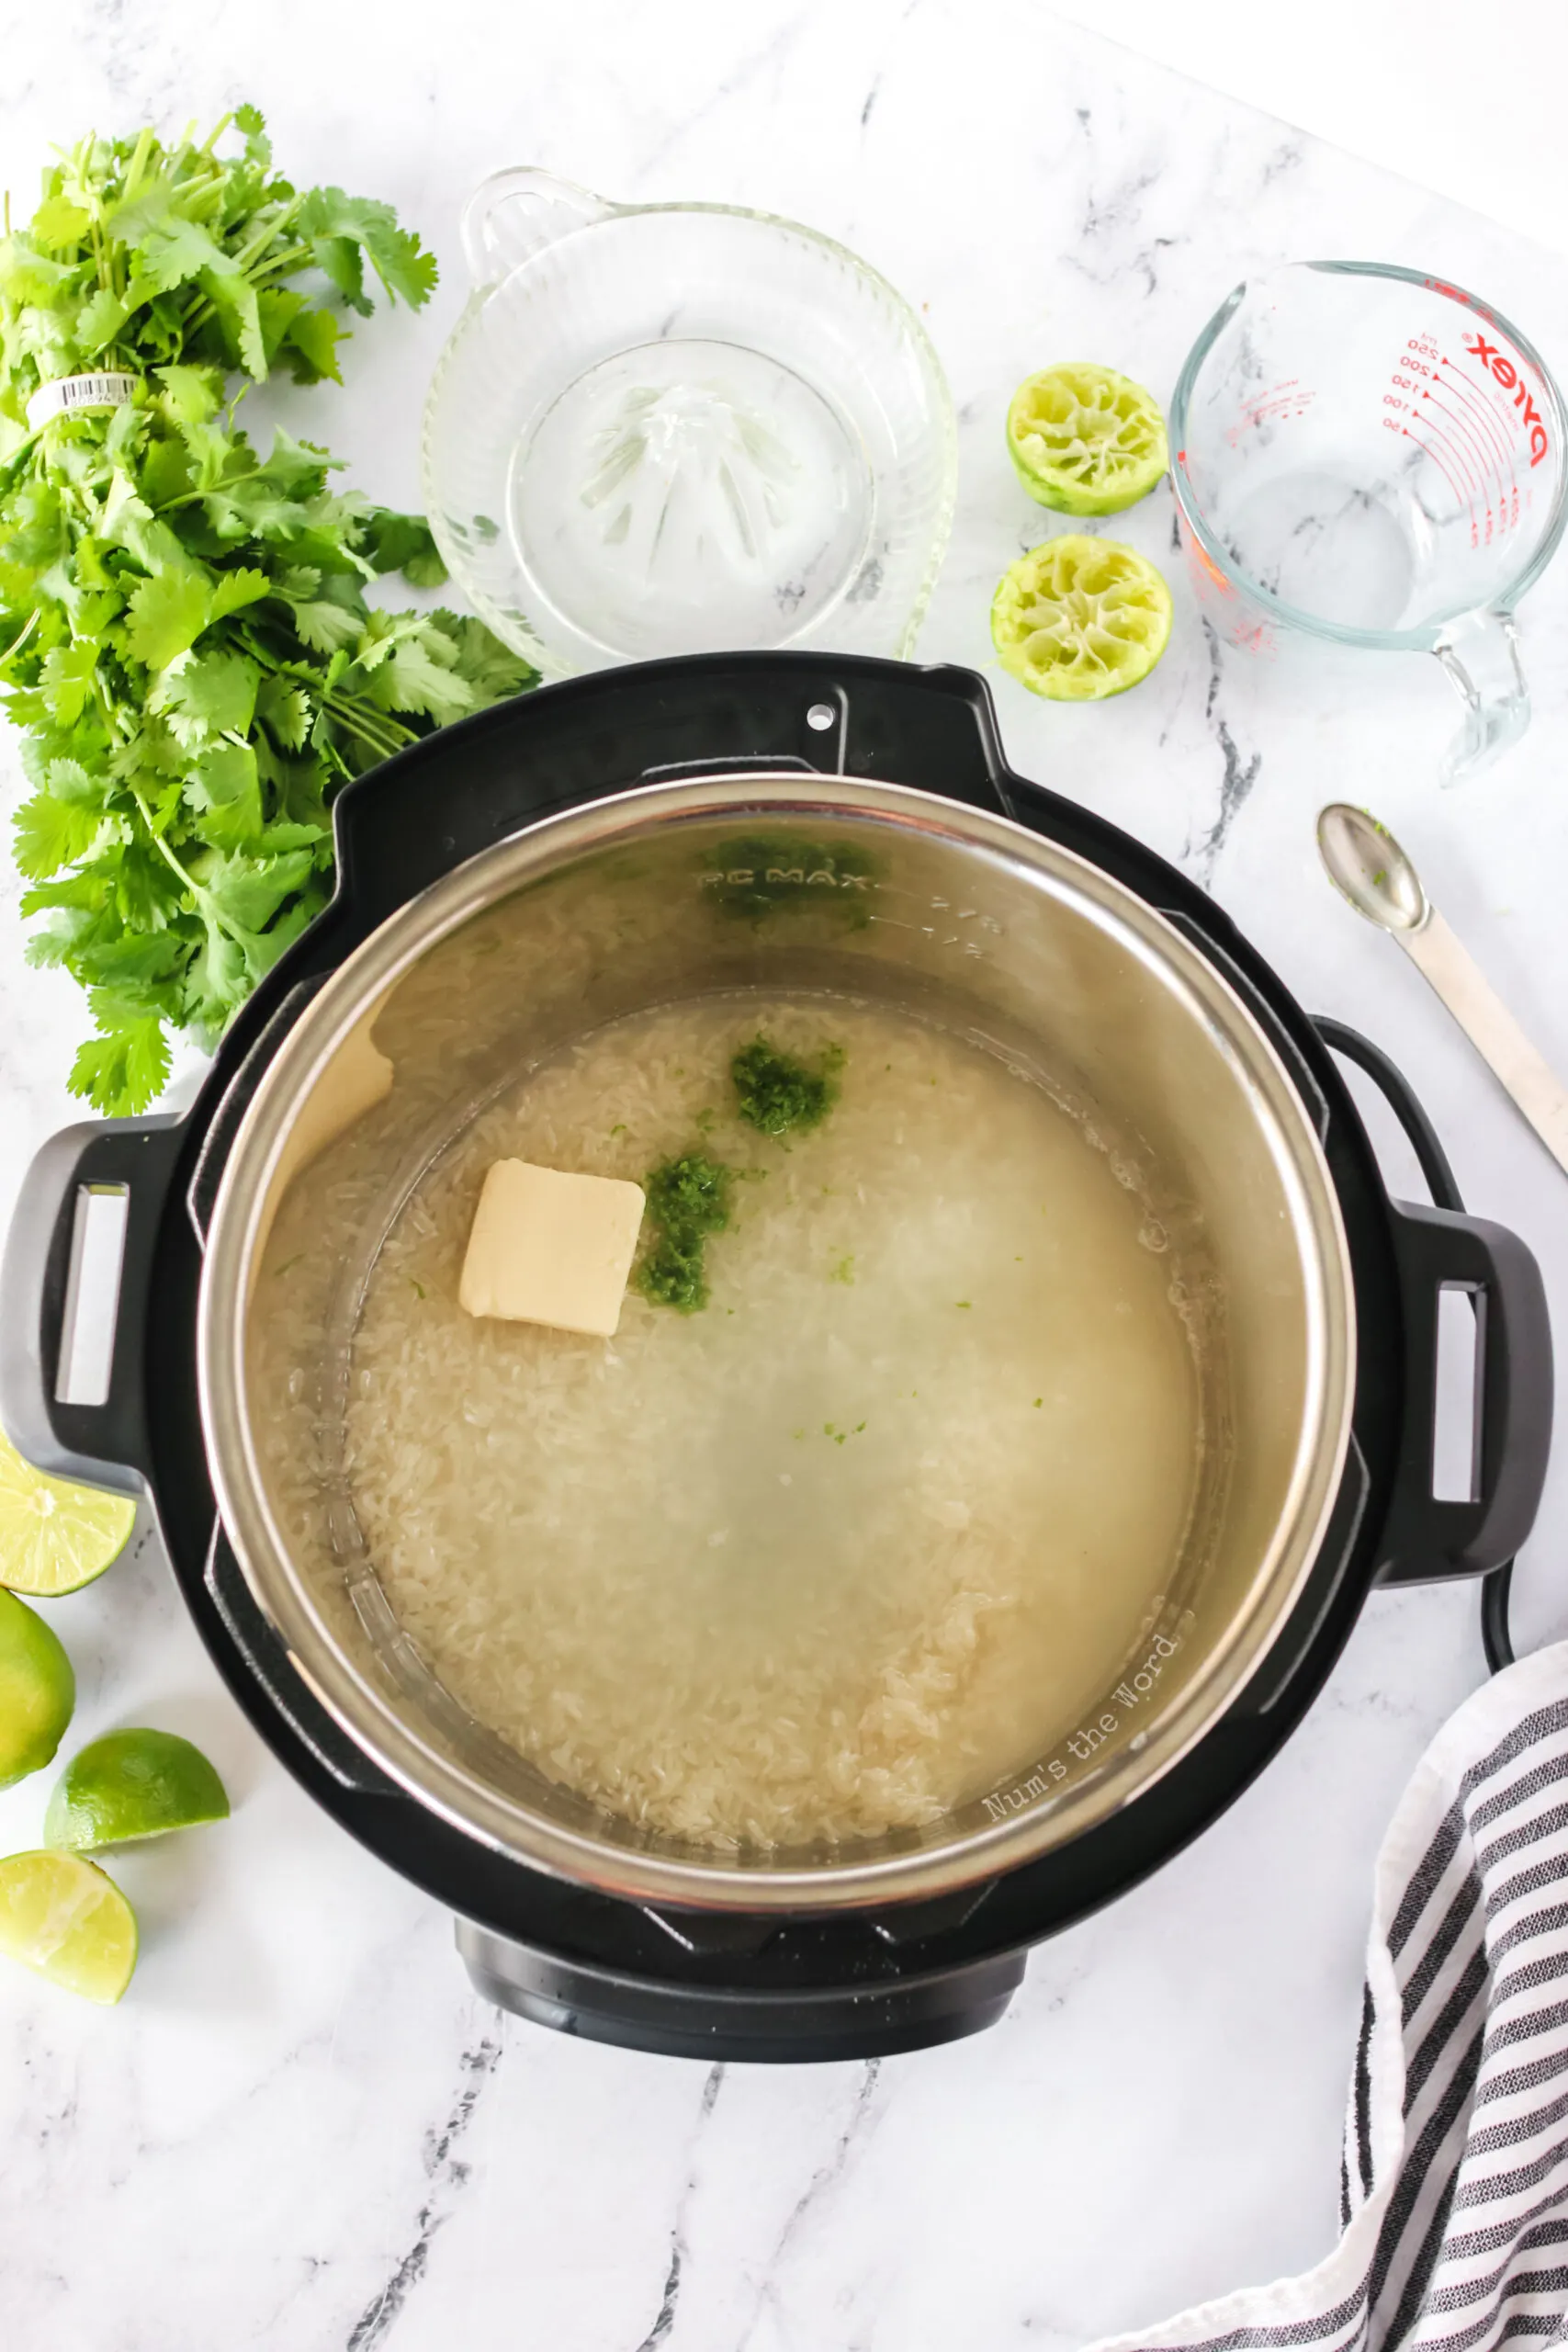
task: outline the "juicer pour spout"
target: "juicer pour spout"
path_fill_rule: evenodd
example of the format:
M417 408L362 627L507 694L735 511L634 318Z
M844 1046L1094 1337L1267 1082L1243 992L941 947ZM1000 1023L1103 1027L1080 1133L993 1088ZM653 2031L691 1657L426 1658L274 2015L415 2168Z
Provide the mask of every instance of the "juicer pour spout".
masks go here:
M533 254L575 231L606 219L618 209L584 188L542 169L517 165L493 173L480 183L464 208L459 226L465 259L476 288L495 285Z

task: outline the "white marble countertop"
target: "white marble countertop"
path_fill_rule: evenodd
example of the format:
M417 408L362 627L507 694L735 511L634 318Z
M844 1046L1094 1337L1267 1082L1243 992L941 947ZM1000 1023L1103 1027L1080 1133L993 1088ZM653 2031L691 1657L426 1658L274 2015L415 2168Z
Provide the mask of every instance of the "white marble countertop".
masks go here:
M714 2071L573 2043L493 2013L468 1992L440 1912L341 1836L270 1760L218 1684L150 1538L110 1576L54 1611L81 1680L74 1738L146 1719L188 1732L218 1759L237 1802L232 1824L117 1862L146 1931L140 1973L120 2009L100 2013L13 1972L0 1984L0 2301L6 2339L46 2352L417 2352L512 2342L562 2352L931 2352L1077 2343L1316 2258L1335 2233L1341 2104L1357 2013L1371 1858L1403 1782L1431 1732L1483 1675L1472 1589L1375 1597L1323 1698L1282 1757L1217 1828L1133 1897L1041 1950L1004 2024L966 2044L868 2066ZM4 175L23 208L49 141L261 102L289 171L393 199L441 250L445 282L423 317L377 315L351 348L350 387L296 397L296 428L327 440L379 496L412 502L421 389L462 297L455 215L483 170L530 160L626 198L715 198L795 214L856 246L925 309L963 420L958 528L920 650L988 672L1013 763L1131 828L1207 882L1309 1006L1359 1021L1398 1057L1440 1123L1471 1205L1517 1227L1539 1253L1568 1332L1568 1197L1562 1181L1404 961L1331 896L1317 867L1310 820L1325 797L1367 798L1404 835L1446 910L1550 1055L1568 1069L1568 561L1547 577L1522 616L1537 715L1525 742L1484 782L1439 797L1432 779L1458 709L1435 662L1301 651L1272 663L1211 649L1176 560L1164 490L1118 526L1168 566L1179 605L1171 650L1141 690L1098 709L1034 705L990 664L985 616L995 575L1040 533L1001 447L1004 399L1021 374L1059 356L1102 356L1168 393L1187 343L1234 280L1268 261L1319 254L1410 260L1480 288L1568 365L1568 268L1485 223L1011 0L769 0L503 10L488 0L353 9L336 0L154 0L27 9L0 6ZM69 982L25 968L13 879L0 881L0 1215L37 1143L75 1114L62 1080L84 1013ZM1520 1646L1568 1631L1568 1447L1518 1580ZM49 1774L0 1799L0 1851L37 1841Z

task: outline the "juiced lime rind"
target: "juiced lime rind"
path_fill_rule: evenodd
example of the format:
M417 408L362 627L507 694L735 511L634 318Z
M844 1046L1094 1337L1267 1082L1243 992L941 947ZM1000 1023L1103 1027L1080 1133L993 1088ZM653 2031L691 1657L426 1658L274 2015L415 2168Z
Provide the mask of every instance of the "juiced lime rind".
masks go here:
M47 1847L89 1852L229 1817L230 1804L221 1780L206 1755L181 1736L148 1728L128 1728L104 1736L84 1747L62 1774L50 1801L43 1831Z
M993 642L1003 667L1029 690L1048 699L1077 701L1106 698L1139 684L1157 663L1168 640L1173 615L1169 592L1159 571L1134 549L1113 541L1075 533L1048 540L1014 562L999 582L990 612Z
M57 1479L35 1469L0 1434L0 1586L35 1597L53 1599L77 1589L101 1575L123 1549L134 1523L135 1505L128 1497Z
M37 1849L0 1859L0 1952L25 1964L63 1988L107 2006L119 2001L137 1964L138 1935L134 1913L122 1893L98 1866L75 1854Z
M0 1790L49 1764L55 1754L74 1710L75 1684L70 1659L55 1633L34 1610L10 1593L0 1589Z
M1168 447L1163 414L1153 395L1132 379L1092 363L1065 363L1030 377L1015 391L1008 412L1006 442L1022 485L1040 504L1077 516L1099 516L1121 512L1148 494L1168 469Z

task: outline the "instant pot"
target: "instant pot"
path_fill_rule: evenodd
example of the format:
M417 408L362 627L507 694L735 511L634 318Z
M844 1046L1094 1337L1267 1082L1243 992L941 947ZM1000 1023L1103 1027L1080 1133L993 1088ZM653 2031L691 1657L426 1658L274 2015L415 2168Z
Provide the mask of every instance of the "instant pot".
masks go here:
M188 1114L73 1127L43 1148L28 1178L6 1252L0 1393L16 1443L42 1468L147 1493L195 1623L236 1699L287 1768L351 1834L452 1910L473 1982L499 2004L560 2030L667 2053L761 2060L866 2057L955 2038L1001 2015L1033 1943L1131 1887L1213 1820L1273 1755L1317 1693L1372 1585L1496 1572L1529 1532L1544 1481L1552 1400L1550 1337L1540 1272L1516 1236L1452 1209L1391 1201L1334 1055L1360 1059L1417 1123L1396 1072L1353 1034L1313 1023L1204 893L1128 836L1007 767L985 685L968 673L854 658L759 652L630 666L547 687L416 743L339 797L337 896L239 1014ZM467 1714L395 1621L356 1524L339 1446L357 1297L382 1232L430 1162L509 1077L574 1035L649 1004L745 986L849 989L961 1027L1020 1060L1058 1067L1137 1131L1211 1253L1229 1385L1180 1569L1114 1690L1016 1780L926 1828L818 1851L713 1852L614 1820L547 1779ZM120 1192L127 1214L112 1362L101 1400L65 1392L85 1200ZM1477 1311L1477 1436L1470 1496L1433 1493L1438 1298L1455 1288ZM291 1264L310 1250L310 1169L350 1172L368 1206L351 1244L316 1247L318 1294L277 1354L274 1272L292 1216ZM263 1411L285 1364L312 1435L282 1466Z

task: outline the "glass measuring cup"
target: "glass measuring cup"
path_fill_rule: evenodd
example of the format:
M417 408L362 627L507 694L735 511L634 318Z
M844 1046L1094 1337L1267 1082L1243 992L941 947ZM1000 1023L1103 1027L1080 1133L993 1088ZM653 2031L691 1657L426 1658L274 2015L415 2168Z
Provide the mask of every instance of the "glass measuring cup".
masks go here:
M474 290L434 375L425 410L423 462L426 511L447 566L489 625L548 676L692 650L781 645L907 656L925 610L949 532L956 481L955 425L943 372L920 322L886 279L840 244L802 225L736 208L699 204L616 205L542 170L522 167L491 175L469 199L460 229Z
M1317 261L1286 266L1236 287L1202 332L1184 365L1172 406L1173 484L1198 593L1226 640L1267 651L1283 627L1368 650L1434 651L1466 704L1465 722L1441 769L1445 783L1479 771L1525 729L1529 711L1513 609L1557 548L1565 522L1564 405L1557 386L1532 345L1491 307L1441 279L1390 266Z

